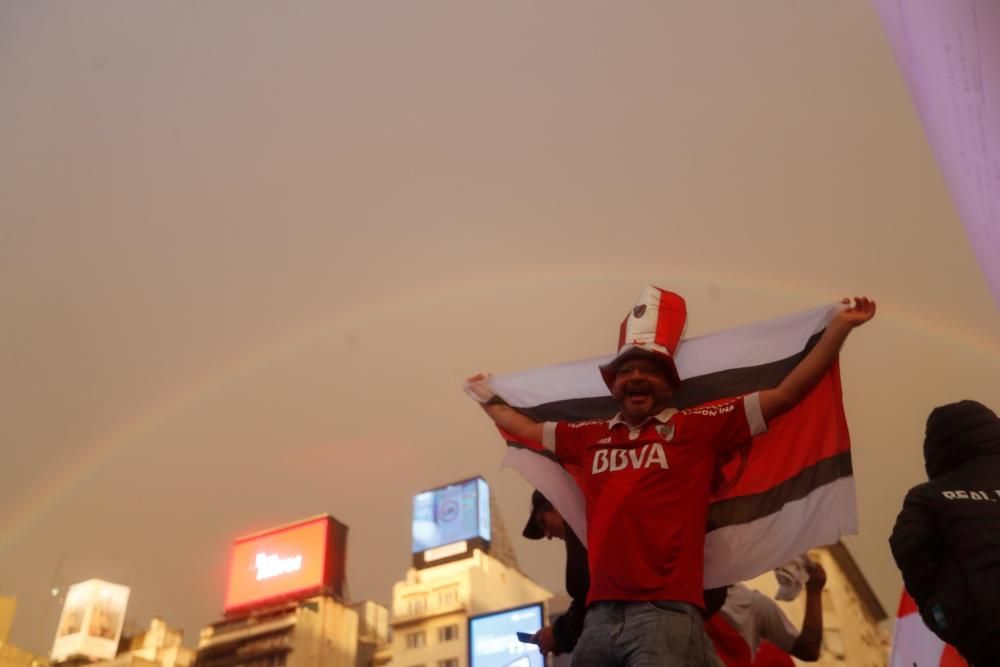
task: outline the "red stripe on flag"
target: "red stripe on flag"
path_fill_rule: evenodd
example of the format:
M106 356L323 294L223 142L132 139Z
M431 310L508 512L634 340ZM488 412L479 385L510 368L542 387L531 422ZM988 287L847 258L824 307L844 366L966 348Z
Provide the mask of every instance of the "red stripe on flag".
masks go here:
M509 443L516 443L530 449L541 452L547 451L542 444L526 439L519 438L508 432L498 426L497 428L504 440Z
M750 495L764 492L795 476L805 469L833 456L849 451L850 439L842 402L842 394L838 364L834 365L816 387L794 408L771 424L767 433L755 439L742 472L740 456L735 456L722 467L726 480L738 479L728 487L719 499Z
M712 642L717 655L727 667L750 667L752 659L751 651L747 642L725 619L721 613L715 613L704 622L704 628Z
M954 647L949 644L945 644L940 663L940 667L968 667L968 663L958 652Z
M913 599L904 588L901 598L897 614L897 618L901 618L904 616L911 614L918 613L918 607Z

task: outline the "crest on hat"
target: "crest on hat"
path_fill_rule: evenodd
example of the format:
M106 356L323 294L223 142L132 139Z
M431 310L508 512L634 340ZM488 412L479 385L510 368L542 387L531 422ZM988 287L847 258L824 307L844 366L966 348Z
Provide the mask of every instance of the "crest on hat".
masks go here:
M681 296L649 284L643 289L636 304L622 323L619 331L618 353L612 361L600 368L606 384L611 388L617 367L627 355L637 352L650 354L663 362L667 369L671 381L676 385L680 382L674 362L674 356L686 326L686 303ZM654 317L644 317L648 312Z

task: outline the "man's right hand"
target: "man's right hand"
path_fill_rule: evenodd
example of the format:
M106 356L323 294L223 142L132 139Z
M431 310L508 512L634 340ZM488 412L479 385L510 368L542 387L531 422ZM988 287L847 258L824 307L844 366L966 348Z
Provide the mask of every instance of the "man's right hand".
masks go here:
M535 443L542 444L543 434L543 425L518 412L502 401L491 402L496 395L486 383L491 375L479 373L466 379L463 388L467 394L478 402L486 413L500 429L520 440Z
M495 395L493 391L486 384L490 376L489 374L478 373L466 379L463 388L468 395L478 402L484 404L489 402Z

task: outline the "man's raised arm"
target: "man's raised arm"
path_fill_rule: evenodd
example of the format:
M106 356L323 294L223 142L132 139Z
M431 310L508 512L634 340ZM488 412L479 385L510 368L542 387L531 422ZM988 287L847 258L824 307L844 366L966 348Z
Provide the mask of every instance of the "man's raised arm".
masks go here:
M486 384L488 376L481 373L467 379L465 383L465 389L467 393L478 401L483 409L499 428L520 440L525 440L541 444L543 437L543 425L518 412L505 403L491 402L496 396Z
M760 391L760 407L766 423L783 414L803 399L819 381L835 361L840 350L850 331L873 318L876 310L876 302L865 297L855 297L853 307L848 299L842 300L848 307L838 312L831 320L820 339L801 362L773 389Z

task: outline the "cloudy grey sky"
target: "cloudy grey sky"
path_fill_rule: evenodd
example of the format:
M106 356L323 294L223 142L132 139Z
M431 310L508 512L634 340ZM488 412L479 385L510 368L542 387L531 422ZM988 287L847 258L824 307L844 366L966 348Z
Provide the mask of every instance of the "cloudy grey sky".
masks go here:
M689 336L735 326L863 293L879 299L879 317L850 339L842 359L846 405L853 435L862 533L847 541L888 610L894 609L901 584L885 544L902 494L923 477L919 448L925 415L934 405L970 396L1000 408L1000 320L940 177L873 10L864 0L726 2L540 3L0 2L0 594L18 595L13 642L47 652L58 620L51 588L97 576L132 586L129 617L143 626L154 613L183 628L193 646L200 626L220 616L229 543L236 535L326 511L350 525L348 572L352 596L385 602L409 563L409 497L422 489L481 473L492 483L509 525L520 524L528 504L528 486L499 464L503 450L491 427L460 390L461 379L478 370L511 371L608 353L616 341L618 323L646 282L672 289L689 299ZM554 591L563 585L558 548L516 541L525 571Z

